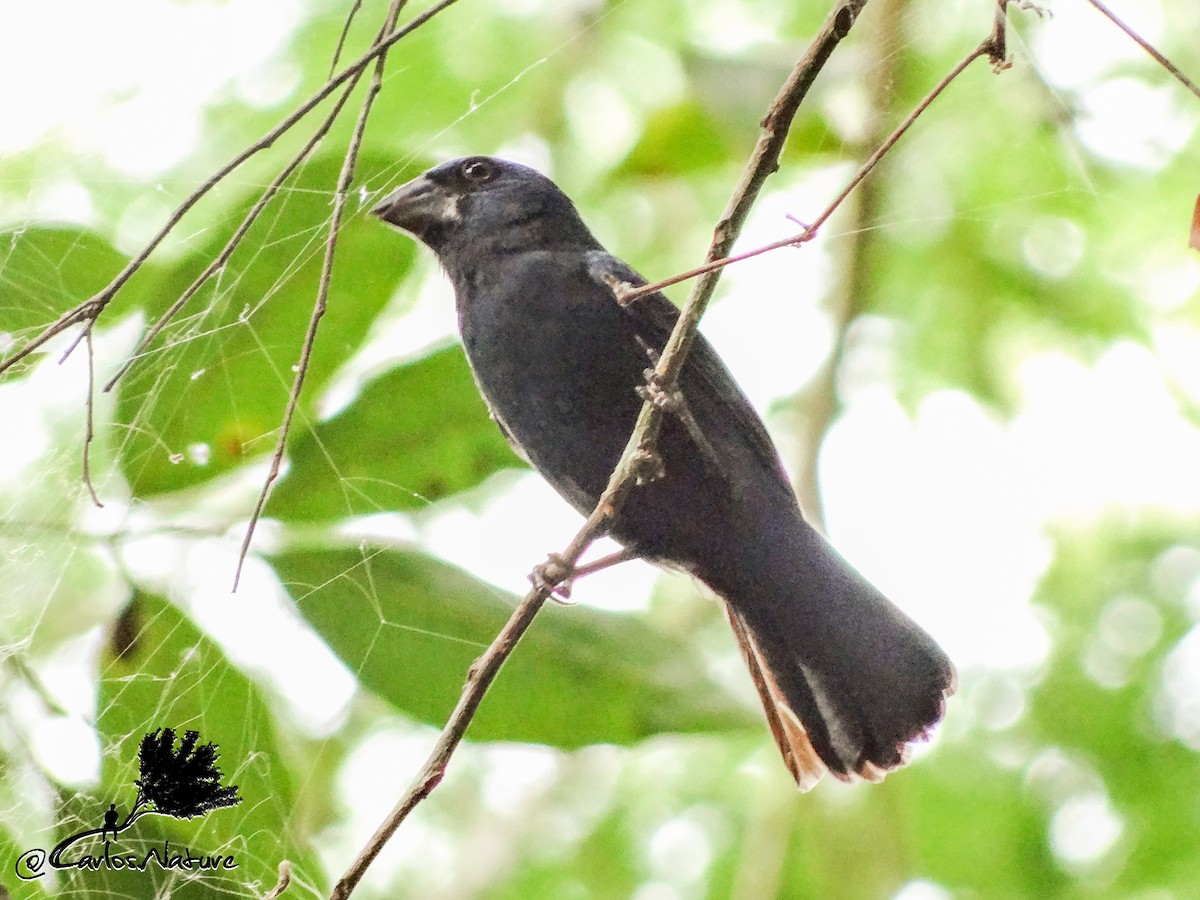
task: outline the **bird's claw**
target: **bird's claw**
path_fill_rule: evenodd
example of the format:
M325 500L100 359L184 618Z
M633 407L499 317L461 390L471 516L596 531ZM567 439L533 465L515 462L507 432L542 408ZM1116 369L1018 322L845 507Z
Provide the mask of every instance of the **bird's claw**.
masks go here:
M1017 0L1016 4L1019 9L1023 11L1031 11L1037 15L1040 19L1053 18L1054 14L1053 10L1039 4L1030 0Z
M653 404L666 412L679 413L684 405L682 394L678 389L667 390L663 385L662 380L656 370L648 368L644 370L645 384L640 386L635 389L640 398Z
M633 458L631 470L637 485L642 486L662 479L666 474L665 466L661 457L657 452L646 448L639 448Z
M610 272L601 272L598 276L611 290L618 305L626 309L636 298L629 298L629 294L636 290L638 286L628 281L619 278Z
M550 553L545 562L534 567L528 578L537 590L545 592L550 600L563 605L569 605L573 581L571 575L573 568L558 553Z

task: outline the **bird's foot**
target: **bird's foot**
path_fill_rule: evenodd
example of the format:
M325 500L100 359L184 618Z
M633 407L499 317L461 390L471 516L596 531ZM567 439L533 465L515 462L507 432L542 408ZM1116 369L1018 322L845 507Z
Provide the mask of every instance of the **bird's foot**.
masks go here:
M590 254L589 273L593 279L601 282L609 288L619 306L623 308L627 307L638 298L628 296L638 289L639 285L621 276L631 271L627 267L604 252L594 252Z
M677 388L666 390L656 370L647 368L644 372L646 384L635 389L640 397L652 403L663 411L673 415L681 422L697 447L703 455L719 468L721 463L711 444L696 421L684 396L682 391Z
M631 298L629 295L637 289L638 285L631 282L620 279L615 276L608 274L600 276L612 291L619 306L623 308L628 307L637 297Z
M685 406L682 394L678 389L667 390L664 386L661 378L655 369L649 368L644 370L645 384L638 386L635 390L642 400L651 402L659 408L667 412L678 414Z
M660 455L651 448L641 447L636 452L633 458L631 469L636 485L641 486L660 480L666 475L665 465Z
M528 578L537 590L544 591L549 599L559 604L568 605L572 602L570 599L573 582L574 567L570 565L557 553L550 553L546 561L534 567Z

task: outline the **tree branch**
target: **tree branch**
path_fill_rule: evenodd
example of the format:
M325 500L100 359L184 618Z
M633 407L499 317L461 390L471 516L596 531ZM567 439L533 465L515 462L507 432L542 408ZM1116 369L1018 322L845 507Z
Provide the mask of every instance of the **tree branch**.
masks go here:
M376 56L374 71L345 154L336 189L316 299L308 327L268 473L247 526L240 550L232 587L236 591L255 530L264 508L272 485L279 475L292 422L310 363L320 321L326 311L339 229L365 131L374 102L381 90L387 50ZM375 45L379 45L394 28L397 17L406 0L392 0Z
M103 508L104 504L100 500L93 485L90 468L90 450L94 437L95 373L95 358L91 324L83 329L87 347L87 372L88 370L85 419L85 432L82 453L82 479L96 508Z
M655 368L655 381L665 392L673 389L695 336L700 319L725 265L769 250L806 242L927 108L968 65L980 56L990 56L996 68L1004 68L1005 0L1001 0L992 33L950 71L873 154L824 212L802 234L736 257L722 257L735 242L749 210L767 177L778 169L779 155L798 106L832 51L851 28L867 0L839 0L761 122L763 131L714 235L707 264L675 278L633 290L620 291L616 299L623 304L668 285L703 275L694 287ZM656 468L655 444L663 409L651 399L643 404L629 441L595 509L565 551L535 570L534 587L528 592L488 650L472 665L457 705L427 759L405 793L331 892L331 900L347 900L367 869L405 818L440 782L479 705L509 654L557 585L577 575L576 563L589 545L602 534L634 488Z
M343 24L330 64L329 78L335 74L337 65L341 58L350 30L357 15L361 10L363 0L354 0Z
M1106 5L1098 0L1088 0L1094 7L1116 25L1149 54L1164 68L1196 96L1200 98L1200 87L1190 79L1176 66L1128 25L1114 14Z
M160 229L143 248L104 289L74 308L63 313L58 319L4 360L0 360L0 375L72 325L85 321L95 321L119 291L142 266L151 254L182 219L207 193L250 158L270 146L350 78L359 76L366 66L383 55L396 43L458 0L441 0L389 34L351 64L329 80L313 95L262 138L241 152L212 175L174 210Z
M819 485L819 450L825 435L839 410L837 379L844 360L849 326L861 315L868 292L872 250L878 239L878 231L872 228L881 200L881 181L878 174L861 184L852 212L846 214L853 220L842 227L848 245L837 266L844 274L828 302L829 314L834 326L833 345L821 368L797 396L795 405L803 417L800 442L802 459L795 485L801 508L809 522L821 531L825 531L825 511ZM885 140L887 124L894 105L895 87L900 78L898 68L902 55L888 52L885 45L903 35L909 0L881 0L875 8L879 20L873 36L872 58L880 60L870 82L871 107L867 132L853 147L852 156L866 153ZM1004 5L998 5L998 15L1003 13Z
M368 867L406 817L440 783L450 759L465 734L477 708L507 658L557 584L578 575L575 566L582 554L604 531L634 487L645 477L647 467L653 468L654 446L662 411L653 401L645 402L623 454L593 512L565 550L535 571L534 586L525 596L495 640L470 669L460 699L426 761L407 790L331 892L331 900L348 899ZM766 178L777 170L779 156L798 106L837 43L844 38L868 0L838 0L811 46L796 66L763 120L763 133L717 227L708 257L713 260L729 252ZM715 288L719 273L715 270L695 286L656 367L657 382L667 391L674 386L704 309Z
M620 301L625 304L678 283L714 273L732 264L746 260L783 247L797 246L812 240L820 228L837 210L854 189L860 184L938 96L976 59L982 56L989 56L997 68L1003 68L1006 64L1002 55L997 54L996 48L1002 46L1004 32L1002 26L962 59L923 99L888 138L880 145L843 189L812 223L799 233L739 254L712 260L700 266L663 280L621 292ZM684 314L688 311L685 305Z
M226 264L246 234L287 180L329 132L362 76L361 70L349 79L333 107L311 137L265 189L229 240L218 254L147 331L121 367L104 386L104 392L110 391L144 353L157 336L211 277Z

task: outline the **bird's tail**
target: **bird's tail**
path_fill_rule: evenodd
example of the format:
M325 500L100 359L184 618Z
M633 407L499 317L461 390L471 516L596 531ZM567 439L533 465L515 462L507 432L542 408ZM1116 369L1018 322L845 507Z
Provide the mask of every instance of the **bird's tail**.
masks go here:
M771 543L730 571L698 573L723 599L738 643L748 665L773 734L788 767L802 790L811 787L826 770L843 781L862 778L874 781L907 762L911 742L923 739L942 717L946 698L956 688L953 666L935 641L843 560L824 539L805 523L791 539Z

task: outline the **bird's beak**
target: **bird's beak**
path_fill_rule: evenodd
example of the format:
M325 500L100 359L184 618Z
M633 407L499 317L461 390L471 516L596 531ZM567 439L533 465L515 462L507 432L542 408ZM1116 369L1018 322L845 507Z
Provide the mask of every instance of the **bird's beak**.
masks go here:
M423 239L431 230L459 218L455 199L425 175L421 175L397 188L370 210L370 214L397 228L408 232Z

